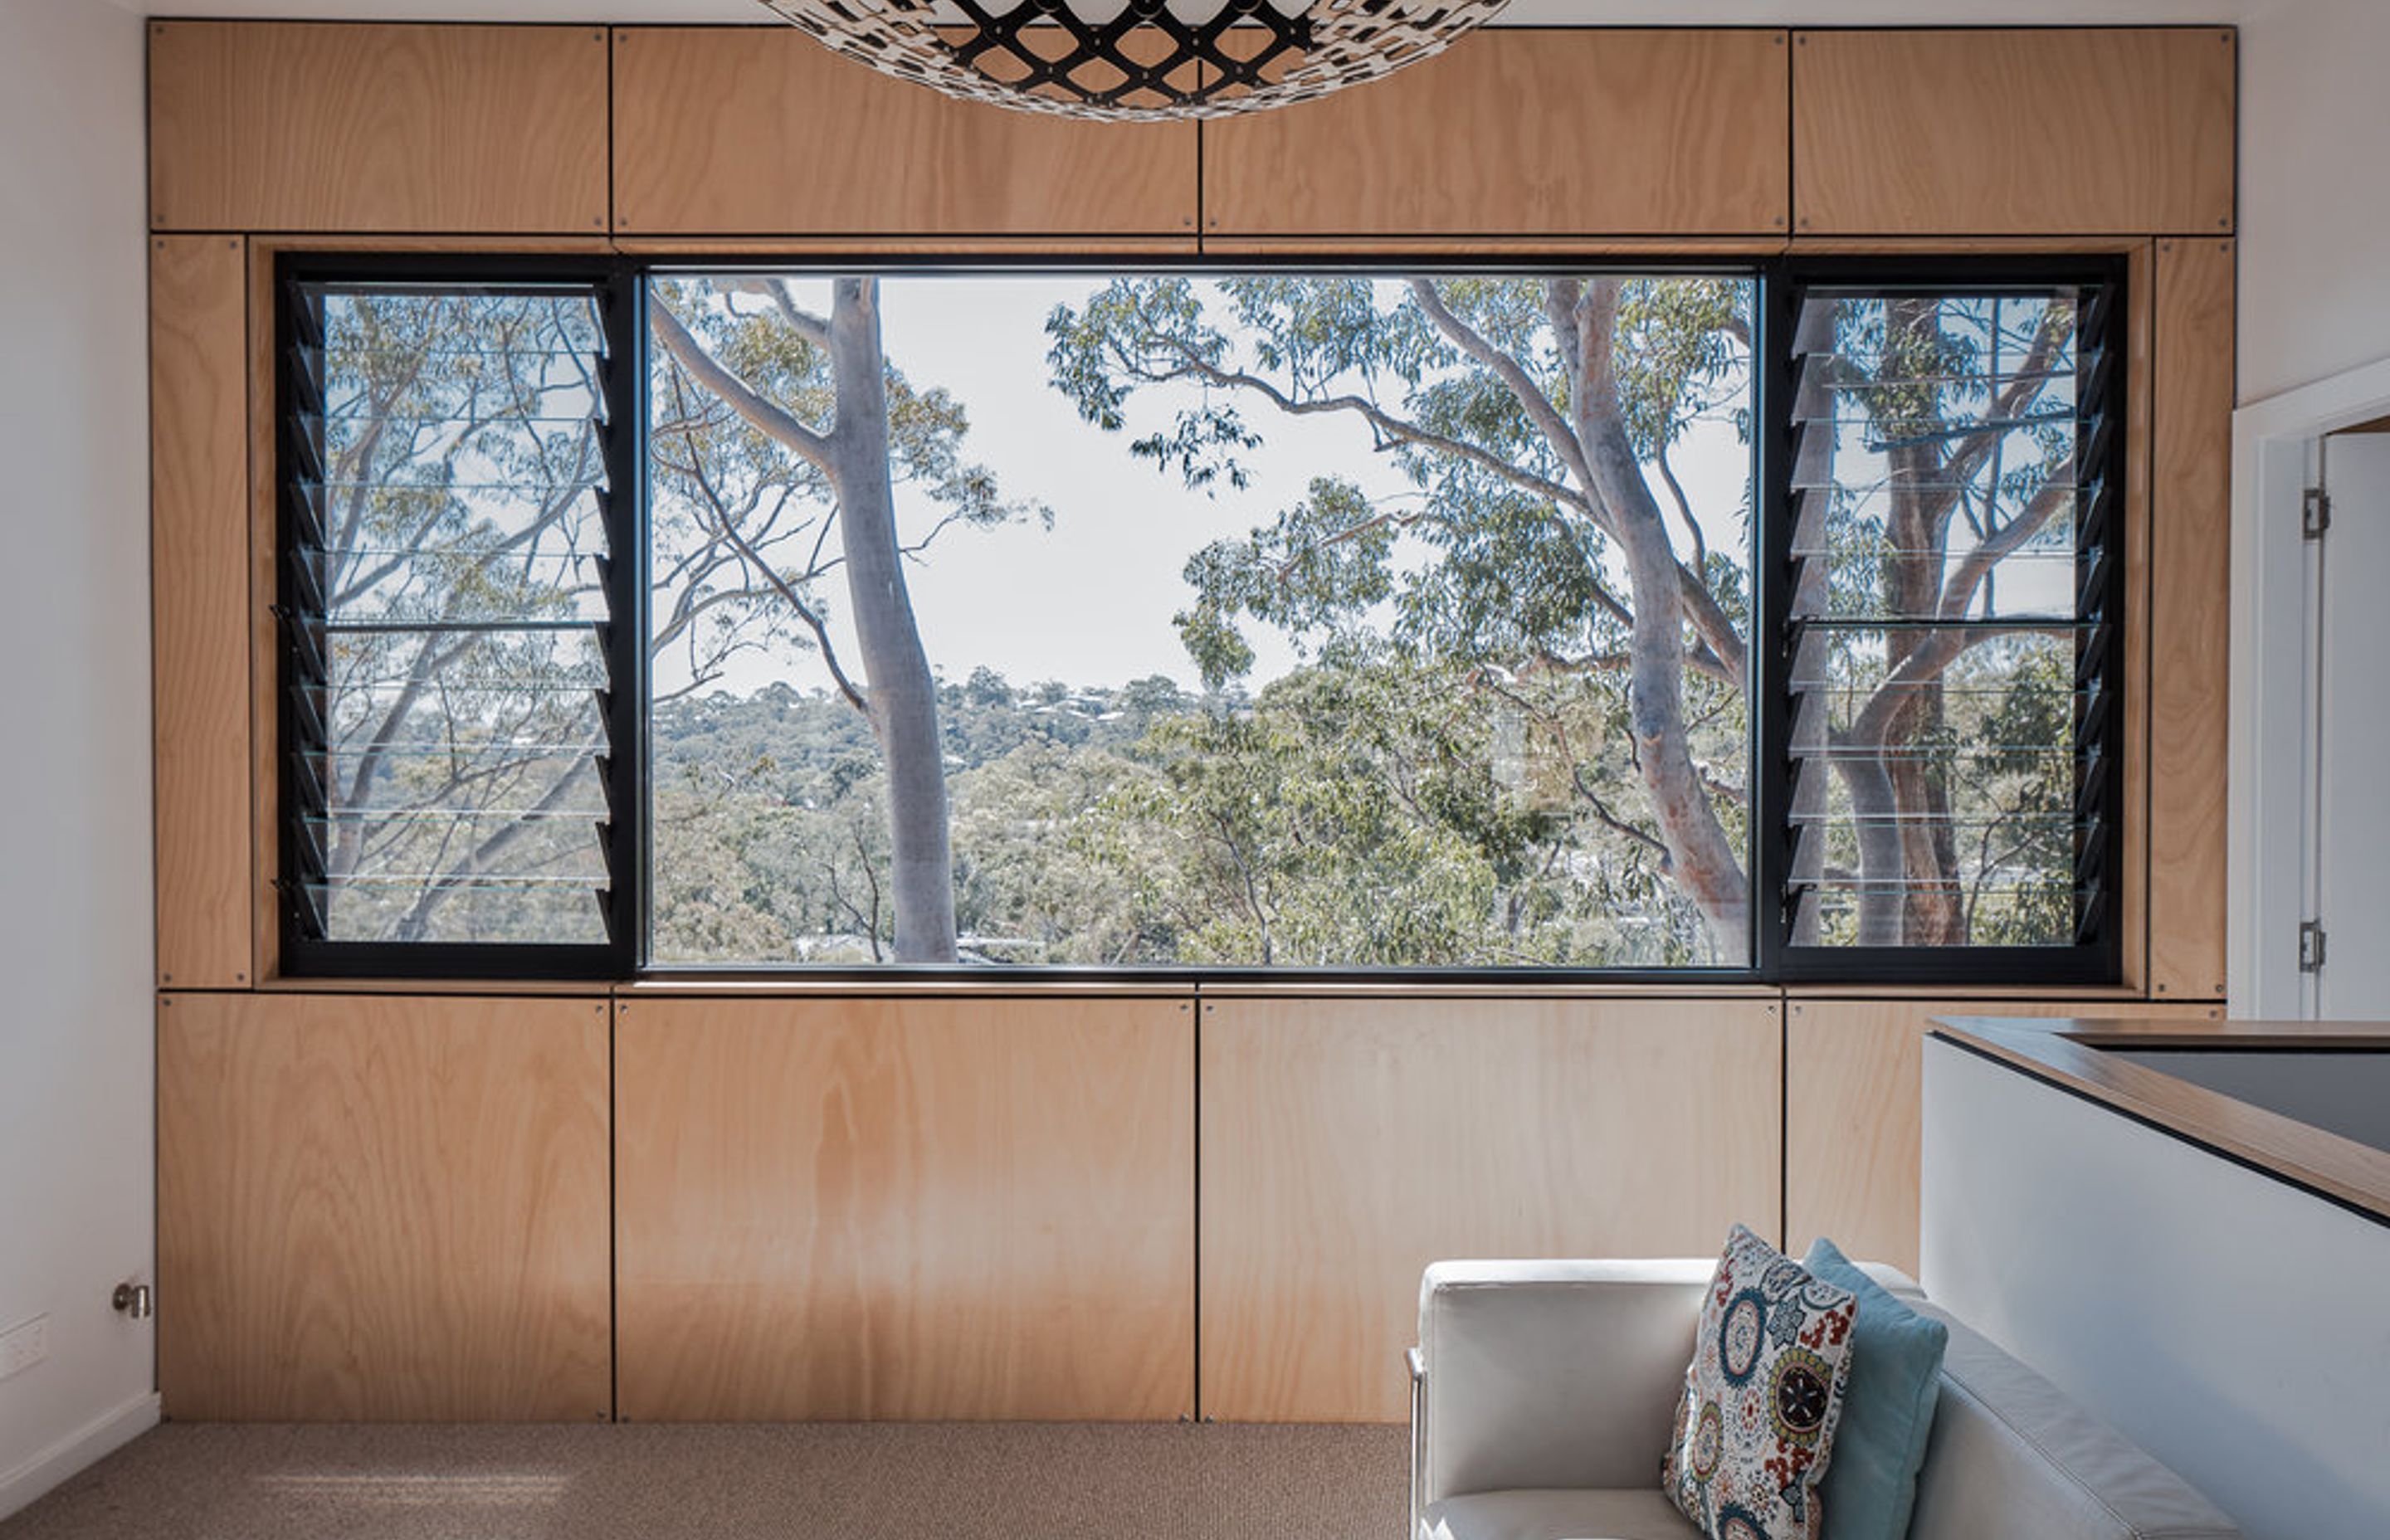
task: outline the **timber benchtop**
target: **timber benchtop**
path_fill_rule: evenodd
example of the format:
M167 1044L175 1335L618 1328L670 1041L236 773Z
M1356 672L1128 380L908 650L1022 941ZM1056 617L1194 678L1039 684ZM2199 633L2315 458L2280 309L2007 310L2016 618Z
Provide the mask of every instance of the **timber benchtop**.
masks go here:
M2390 1052L2390 1022L2066 1018L1936 1017L1930 1036L2011 1067L2385 1224L2390 1224L2390 1153L2133 1061L2110 1049Z

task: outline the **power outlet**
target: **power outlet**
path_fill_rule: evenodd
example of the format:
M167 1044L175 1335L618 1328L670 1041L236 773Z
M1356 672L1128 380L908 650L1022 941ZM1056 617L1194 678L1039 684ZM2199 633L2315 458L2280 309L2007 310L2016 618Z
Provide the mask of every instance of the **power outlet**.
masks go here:
M32 1367L45 1360L48 1354L48 1317L44 1314L0 1335L0 1380L5 1380Z

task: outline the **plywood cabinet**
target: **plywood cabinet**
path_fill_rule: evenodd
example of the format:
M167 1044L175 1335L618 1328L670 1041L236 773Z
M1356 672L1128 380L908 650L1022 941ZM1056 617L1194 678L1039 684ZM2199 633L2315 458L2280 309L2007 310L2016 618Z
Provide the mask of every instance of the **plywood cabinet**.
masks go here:
M1839 31L1795 33L1792 80L1794 206L1799 235L2049 235L2229 231L2234 211L2236 35L2229 28L2194 28Z
M558 233L603 233L608 201L606 31L598 27L157 21L150 26L150 206L153 227L169 230Z
M1773 1235L1780 1207L1780 1007L1763 999L1431 1001L1233 1000L1205 1005L1201 1026L1201 1380L1204 1414L1227 1420L1400 1420L1408 1402L1400 1353L1414 1341L1420 1272L1436 1258L1713 1254L1734 1221Z
M1439 57L1316 102L1204 125L1204 207L1206 236L1394 236L1782 235L1788 214L1786 35L1778 32L1732 30L1492 29L1466 36Z
M1888 1262L1913 1273L1918 1266L1921 1044L1932 1019L1957 1016L2150 1018L2190 1014L2220 1018L2221 1007L2152 1006L2112 1001L1796 999L1788 1007L1785 1073L1786 1242L1796 1256L1821 1234L1856 1259Z
M177 1419L579 1420L610 1416L606 1002L592 999L252 995L166 995L158 1021L160 1382L165 1414Z
M624 28L614 32L614 228L624 237L759 235L1014 236L1193 236L1198 135L1193 123L1098 124L960 101L842 58L790 27L753 28Z
M197 989L245 987L252 972L251 923L248 496L246 241L237 236L154 237L150 255L150 423L154 789L158 978L162 986Z
M1166 999L916 1000L641 1000L621 1007L617 1065L618 1303L621 1415L629 1419L991 1418L1166 1419L1193 1413L1193 1111L1191 1007Z

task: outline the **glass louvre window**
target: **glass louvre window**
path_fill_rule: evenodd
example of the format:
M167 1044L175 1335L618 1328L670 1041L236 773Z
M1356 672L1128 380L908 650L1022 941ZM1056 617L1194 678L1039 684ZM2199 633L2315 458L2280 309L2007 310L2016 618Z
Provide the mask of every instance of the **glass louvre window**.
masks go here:
M609 370L604 292L591 284L297 282L284 295L283 697L286 944L294 961L385 958L405 948L474 972L473 953L512 956L523 969L603 969L613 876L610 845Z
M2114 648L2117 501L2110 398L2116 362L2107 289L2069 285L2009 289L1808 288L1794 309L1788 584L1786 956L1879 949L2077 949L2095 939L2112 894L2115 836L2107 820L2116 707L2106 677Z

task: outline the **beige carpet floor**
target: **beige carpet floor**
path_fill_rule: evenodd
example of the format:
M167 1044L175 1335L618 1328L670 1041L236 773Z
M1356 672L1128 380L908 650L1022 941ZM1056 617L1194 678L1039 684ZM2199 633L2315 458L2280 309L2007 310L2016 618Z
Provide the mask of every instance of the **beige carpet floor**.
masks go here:
M0 1540L756 1540L781 1535L818 1540L1402 1540L1407 1435L1401 1428L1044 1424L829 1424L759 1426L380 1426L165 1424L0 1524Z

